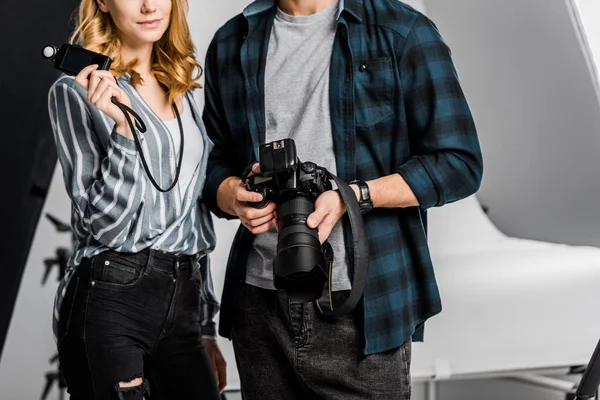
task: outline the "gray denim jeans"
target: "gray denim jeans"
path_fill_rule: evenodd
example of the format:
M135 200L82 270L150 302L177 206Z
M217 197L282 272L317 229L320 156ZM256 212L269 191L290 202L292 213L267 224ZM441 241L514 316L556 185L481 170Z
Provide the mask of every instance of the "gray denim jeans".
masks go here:
M411 340L406 341L401 347L382 353L366 356L362 355L363 337L355 316L351 315L340 319L335 319L318 314L311 303L292 303L283 292L267 290L246 285L246 292L241 299L233 329L233 345L242 388L242 395L244 400L291 400L302 399L361 400L366 399L409 400L411 396L410 367L411 353Z

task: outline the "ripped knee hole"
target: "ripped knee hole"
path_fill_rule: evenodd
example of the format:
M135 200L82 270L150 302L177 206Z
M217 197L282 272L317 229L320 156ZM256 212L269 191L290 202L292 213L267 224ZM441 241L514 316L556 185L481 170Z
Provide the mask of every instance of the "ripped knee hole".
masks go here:
M120 388L129 388L134 387L141 386L143 382L143 378L139 377L141 378L136 378L128 382L119 382L119 384L118 384Z

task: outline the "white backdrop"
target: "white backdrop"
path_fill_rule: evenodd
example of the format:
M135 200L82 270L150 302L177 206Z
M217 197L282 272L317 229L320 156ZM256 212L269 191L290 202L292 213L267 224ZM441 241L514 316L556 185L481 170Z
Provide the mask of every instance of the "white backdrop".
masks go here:
M592 53L593 58L595 61L596 66L600 65L600 26L598 22L600 18L600 1L596 0L573 0L579 11L580 18Z

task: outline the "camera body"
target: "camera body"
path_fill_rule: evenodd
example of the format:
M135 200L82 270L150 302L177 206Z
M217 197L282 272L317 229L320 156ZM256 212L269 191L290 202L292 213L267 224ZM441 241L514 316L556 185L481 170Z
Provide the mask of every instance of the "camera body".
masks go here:
M281 203L286 198L301 195L313 201L324 192L331 189L331 185L328 179L326 170L311 162L302 162L298 159L294 139L284 139L259 146L259 163L262 174L250 176L247 181L247 190L263 194L263 201L255 203L250 203L253 207L262 208L269 202Z
M312 162L302 162L298 159L294 139L283 139L259 146L259 163L262 173L246 178L247 190L263 194L263 201L249 204L254 207L262 208L269 202L274 202L277 206L279 229L277 248L277 254L273 263L274 281L275 287L286 291L293 301L310 301L318 299L321 295L329 275L333 256L330 245L321 246L317 229L310 229L306 223L308 216L313 212L316 199L324 192L332 189L328 171Z

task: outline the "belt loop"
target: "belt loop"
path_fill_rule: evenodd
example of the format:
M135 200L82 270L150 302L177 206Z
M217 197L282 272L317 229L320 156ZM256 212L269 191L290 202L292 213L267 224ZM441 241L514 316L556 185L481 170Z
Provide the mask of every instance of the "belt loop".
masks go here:
M179 267L180 263L179 258L178 256L173 265L173 278L176 280L179 274Z

